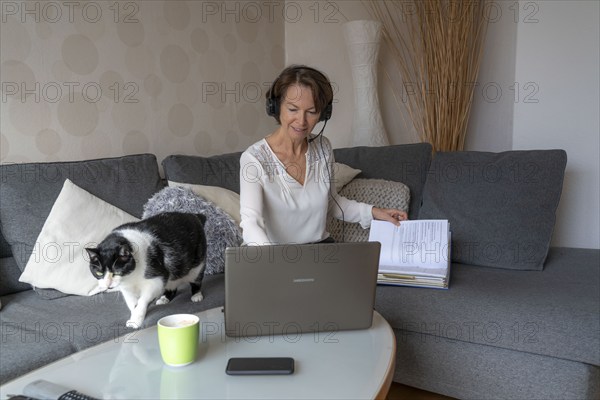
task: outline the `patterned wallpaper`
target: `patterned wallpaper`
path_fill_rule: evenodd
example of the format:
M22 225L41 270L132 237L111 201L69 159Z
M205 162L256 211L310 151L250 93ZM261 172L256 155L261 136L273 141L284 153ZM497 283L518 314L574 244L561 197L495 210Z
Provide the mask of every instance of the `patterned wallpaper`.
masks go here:
M273 77L284 67L284 22L279 13L266 13L260 2L249 2L187 1L10 1L2 0L0 34L1 119L0 126L0 162L72 160L148 152L156 154L159 161L167 155L177 153L208 155L241 150L271 131L275 124L264 112L264 93Z

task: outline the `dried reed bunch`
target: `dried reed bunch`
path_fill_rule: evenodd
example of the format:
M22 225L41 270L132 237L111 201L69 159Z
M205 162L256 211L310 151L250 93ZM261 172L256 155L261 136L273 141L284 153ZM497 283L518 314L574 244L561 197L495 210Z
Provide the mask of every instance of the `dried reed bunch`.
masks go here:
M434 151L455 151L463 149L476 80L478 73L488 21L486 15L488 0L362 0L372 17L382 23L384 42L392 53L392 57L398 68L401 83L392 79L392 89L396 98L400 95L415 129L421 140L432 144Z

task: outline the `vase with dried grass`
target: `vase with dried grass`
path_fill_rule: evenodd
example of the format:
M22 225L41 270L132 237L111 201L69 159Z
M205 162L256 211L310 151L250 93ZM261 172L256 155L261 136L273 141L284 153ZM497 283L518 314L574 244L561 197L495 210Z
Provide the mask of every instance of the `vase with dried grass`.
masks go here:
M392 79L392 89L396 98L401 97L405 110L421 140L432 144L434 151L455 151L464 149L465 138L487 27L488 0L457 1L453 0L405 0L399 1L377 0L364 0L363 3L374 19L382 22L384 43L392 55L400 79Z

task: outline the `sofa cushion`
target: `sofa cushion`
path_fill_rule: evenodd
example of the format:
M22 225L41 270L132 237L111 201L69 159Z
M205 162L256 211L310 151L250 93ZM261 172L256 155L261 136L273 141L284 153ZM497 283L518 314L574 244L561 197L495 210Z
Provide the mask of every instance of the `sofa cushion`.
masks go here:
M44 163L14 164L0 165L1 184L0 189L0 222L3 234L10 245L19 268L23 271L33 249L37 238L63 186L65 180L69 179L78 186L103 200L108 202L136 217L141 217L145 201L163 187L160 177L156 157L150 154L138 155L85 161Z
M449 337L440 338L426 333L418 333L403 331L394 331L397 343L396 361L393 381L445 395L444 399L503 400L567 400L600 399L600 368L589 364L526 352L500 348L489 345L476 344L453 339Z
M2 333L0 372L0 384L70 354L109 340L133 343L137 340L135 335L123 336L134 331L124 326L130 313L120 292L102 293L91 297L69 296L51 300L44 300L30 290L25 292L12 294L2 298L3 308L0 312L0 329ZM204 298L201 302L192 302L190 289L182 290L166 305L150 304L142 328L154 326L161 317L176 313L195 313L224 305L224 274L219 274L204 277L201 288Z
M334 149L335 160L362 171L356 178L382 179L401 182L408 186L411 196L409 211L409 219L417 219L421 203L424 185L431 159L432 146L427 143L412 144L396 145L377 147L359 147Z
M6 257L4 258L0 258L0 296L8 295L9 294L31 289L30 285L19 281L19 276L21 275L21 271L18 266L14 257Z
M431 145L426 142L416 144L395 145L379 147L358 147L334 149L334 156L336 162L363 171L355 177L361 178L382 179L405 183L409 188L411 193L411 200L409 218L416 219L421 202L422 192L431 158ZM180 155L167 156L162 163L166 179L174 182L205 185L222 187L239 193L239 160L241 152L207 157Z
M419 219L449 219L452 233L452 261L476 265L525 270L541 270L548 251L555 222L555 215L561 194L564 174L567 158L563 150L534 150L530 151L512 151L499 153L477 152L459 152L437 153L433 159L424 190L423 204L419 213Z
M339 194L349 199L373 205L377 207L388 208L396 208L404 211L408 211L410 200L410 193L408 187L402 183L378 179L361 179L353 180L342 189ZM369 236L369 229L363 229L360 224L344 222L333 217L329 217L327 223L327 229L333 239L337 242L352 242L367 241Z
M220 186L211 186L200 184L186 183L169 181L168 186L177 186L189 188L195 193L204 198L214 203L226 212L239 224L241 220L240 211L240 198L238 193ZM334 163L334 175L336 191L338 192L356 176L361 172L361 171L340 163ZM177 156L172 158L167 162L163 164L165 168L165 172L170 176L176 173L182 175L181 173L184 169L191 176L193 172L187 171L184 165L192 158L196 159L199 157L187 156ZM221 184L228 184L225 182L217 182Z
M6 240L2 234L0 229L0 258L5 258L10 257L12 256L12 252L10 246L10 245ZM1 228L1 223L0 226Z
M98 286L98 281L91 273L89 267L89 260L85 251L85 247L94 247L101 241L116 227L128 222L134 222L138 219L85 191L67 179L44 224L41 232L36 241L36 247L28 261L19 281L30 283L34 288L55 289L67 294L88 295Z
M166 180L182 183L224 187L239 194L240 188L239 179L240 161L241 152L227 154L208 157L181 155L172 155L165 158L162 162Z
M450 290L443 290L393 286L378 286L375 307L394 329L403 331L422 340L456 340L548 356L600 366L600 338L598 334L600 324L598 283L600 279L600 249L551 248L544 271L517 271L452 263Z

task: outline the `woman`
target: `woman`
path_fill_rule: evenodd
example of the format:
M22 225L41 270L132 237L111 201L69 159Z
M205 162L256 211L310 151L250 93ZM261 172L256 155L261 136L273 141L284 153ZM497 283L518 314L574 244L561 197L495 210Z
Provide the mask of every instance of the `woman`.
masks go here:
M277 120L279 127L271 134L249 147L242 155L240 161L240 178L241 224L245 244L254 245L322 242L331 240L326 230L327 213L348 222L359 222L363 228L369 228L372 219L386 220L396 224L407 218L407 214L401 210L379 208L347 199L337 194L330 184L334 181L333 168L334 157L330 142L320 134L314 136L311 131L319 121L327 122L331 115L333 95L332 87L326 76L317 70L306 66L290 66L281 73L267 93L267 113Z

